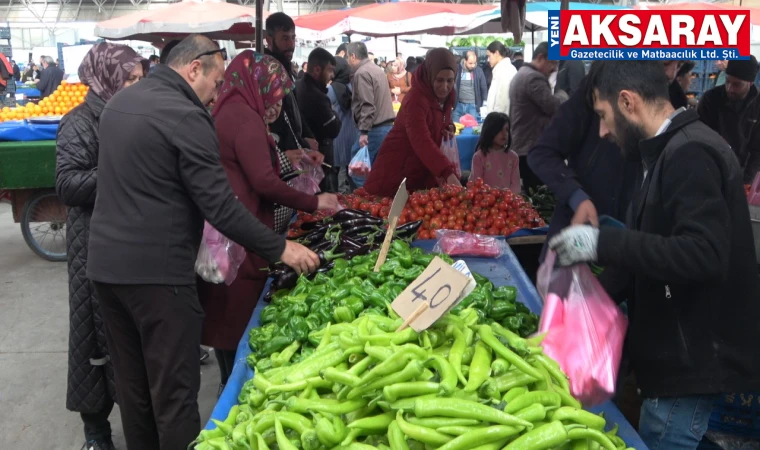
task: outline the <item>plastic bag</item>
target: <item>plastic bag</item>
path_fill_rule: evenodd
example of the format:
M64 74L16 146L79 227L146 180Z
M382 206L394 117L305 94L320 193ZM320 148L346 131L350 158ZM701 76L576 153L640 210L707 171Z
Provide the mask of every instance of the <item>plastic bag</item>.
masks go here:
M196 261L195 268L197 274L205 281L212 283L219 284L223 282L229 285L235 280L240 266L244 260L246 255L245 251L243 247L227 238L206 222L204 226L203 236Z
M348 167L348 176L366 179L371 170L371 160L368 147L364 145L351 160Z
M435 253L445 253L451 256L468 256L490 258L497 258L503 255L507 246L506 242L493 237L474 234L463 231L442 229L436 231L436 238L438 239L432 251Z
M469 114L464 114L466 115L461 116L459 122L460 123L466 127L474 127L478 125L478 123L477 119L473 116Z
M563 268L554 268L555 252L549 251L538 273L538 290L544 298L544 306L539 326L539 333L547 333L543 343L544 353L557 361L564 372L568 375L572 394L587 407L598 405L610 399L614 393L627 325L627 320L596 279L587 265L581 264Z
M312 163L310 159L305 158L294 165L294 169L299 172L301 172L301 174L291 180L292 187L297 190L306 194L313 195L320 192L319 184L325 177L324 172L321 165Z
M455 168L455 173L457 178L461 178L461 168L459 155L457 143L456 138L448 139L448 140L444 138L441 145L441 150L446 157L454 164Z

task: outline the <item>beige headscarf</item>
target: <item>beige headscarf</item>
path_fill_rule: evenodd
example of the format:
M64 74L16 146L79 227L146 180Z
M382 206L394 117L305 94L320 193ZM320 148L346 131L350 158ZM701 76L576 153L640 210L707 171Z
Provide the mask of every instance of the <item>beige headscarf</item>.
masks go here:
M430 86L432 87L435 79L441 70L450 69L456 74L458 69L455 56L446 48L436 48L429 51L426 56L424 63L425 70Z

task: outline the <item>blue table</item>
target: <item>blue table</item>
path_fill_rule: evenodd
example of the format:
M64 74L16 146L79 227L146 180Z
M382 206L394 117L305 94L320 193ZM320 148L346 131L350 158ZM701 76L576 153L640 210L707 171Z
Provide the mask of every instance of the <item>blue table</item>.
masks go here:
M526 275L513 252L509 249L504 255L497 259L489 258L462 258L471 270L485 276L496 286L511 285L516 287L518 291L517 300L523 303L538 315L542 308L542 302L535 288ZM262 295L254 311L251 319L238 347L233 370L227 384L212 413L211 418L222 421L226 418L230 410L237 402L237 398L245 382L254 376L254 372L246 362L246 358L250 352L248 337L250 329L260 326L259 316L265 305ZM604 412L609 428L616 423L620 426L618 435L630 446L640 450L648 450L636 432L612 402L608 402L591 410L596 413ZM416 241L412 244L430 253L435 243L435 240ZM210 419L205 429L212 429L216 427ZM270 281L268 281L263 292L268 292Z
M31 124L22 120L20 121L9 121L0 123L0 141L34 141L55 140L58 128L58 124Z
M477 144L481 136L474 134L472 128L465 128L456 136L456 140L459 153L461 170L471 170L472 160L474 154L476 150Z
M22 94L26 97L41 97L41 93L38 89L34 88L17 87L15 94L18 95L18 94Z

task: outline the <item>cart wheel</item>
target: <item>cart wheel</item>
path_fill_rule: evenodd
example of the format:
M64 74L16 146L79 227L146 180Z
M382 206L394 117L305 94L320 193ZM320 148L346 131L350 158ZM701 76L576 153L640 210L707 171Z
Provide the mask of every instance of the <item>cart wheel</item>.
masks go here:
M21 228L24 239L31 250L44 259L51 261L67 261L66 244L66 209L53 191L42 191L31 196L26 202L22 211Z

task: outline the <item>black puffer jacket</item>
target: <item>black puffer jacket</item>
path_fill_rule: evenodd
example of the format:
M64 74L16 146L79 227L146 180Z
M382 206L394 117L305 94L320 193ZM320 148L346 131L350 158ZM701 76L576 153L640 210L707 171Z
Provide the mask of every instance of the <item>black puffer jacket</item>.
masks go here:
M99 412L110 398L115 400L115 388L112 365L108 362L105 333L94 288L86 275L90 220L96 197L97 163L98 157L98 120L106 103L94 93L89 91L84 103L78 106L63 118L58 129L56 148L56 192L63 203L68 206L67 235L70 317L69 354L67 409L84 413Z

